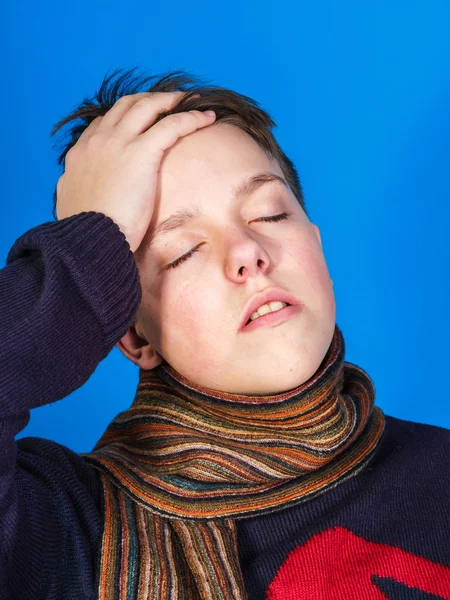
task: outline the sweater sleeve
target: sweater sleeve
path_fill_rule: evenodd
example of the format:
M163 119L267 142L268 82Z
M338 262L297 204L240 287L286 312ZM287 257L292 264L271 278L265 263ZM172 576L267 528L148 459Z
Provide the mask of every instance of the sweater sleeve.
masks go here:
M44 514L51 516L55 509L55 494L49 485L46 493L41 477L38 482L31 467L25 475L18 459L18 443L14 438L28 423L31 409L63 398L84 384L128 329L139 305L142 293L137 265L125 237L115 222L102 213L84 212L56 222L45 223L30 230L17 239L8 254L5 267L0 271L0 587L12 554L17 552L19 537L27 533L23 515L27 508L26 496L38 498ZM27 438L19 441L26 450L28 441L39 438ZM68 461L74 461L72 452L65 448ZM43 531L42 548L47 541Z

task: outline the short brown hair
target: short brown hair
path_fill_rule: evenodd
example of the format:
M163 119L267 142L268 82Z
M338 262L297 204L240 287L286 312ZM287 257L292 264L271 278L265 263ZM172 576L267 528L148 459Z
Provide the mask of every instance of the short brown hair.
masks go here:
M285 178L297 200L307 215L301 184L294 164L282 151L270 129L277 126L268 113L262 109L256 100L223 87L209 87L201 80L184 71L172 71L162 76L152 75L148 76L134 75L136 67L128 71L117 69L110 76L106 75L98 91L91 97L86 99L72 112L56 124L51 133L52 137L67 123L81 119L81 123L73 124L67 133L70 137L70 141L61 143L62 150L58 158L58 164L65 166L65 158L68 151L77 141L83 132L96 117L105 115L120 97L141 92L162 92L183 91L187 92L171 110L160 113L155 123L169 114L192 110L214 110L216 114L215 123L220 122L235 125L250 135L266 154L278 162ZM53 216L56 220L56 186L53 197ZM200 97L191 97L198 93Z

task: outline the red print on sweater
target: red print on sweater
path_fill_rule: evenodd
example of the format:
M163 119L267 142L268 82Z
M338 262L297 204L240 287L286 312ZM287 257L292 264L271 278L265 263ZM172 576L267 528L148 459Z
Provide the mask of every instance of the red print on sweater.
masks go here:
M335 527L314 536L305 544L292 551L269 586L265 600L350 600L363 598L367 600L392 600L399 597L413 600L420 591L423 599L423 593L433 594L433 598L440 598L450 600L450 568L392 546L370 542L341 527Z

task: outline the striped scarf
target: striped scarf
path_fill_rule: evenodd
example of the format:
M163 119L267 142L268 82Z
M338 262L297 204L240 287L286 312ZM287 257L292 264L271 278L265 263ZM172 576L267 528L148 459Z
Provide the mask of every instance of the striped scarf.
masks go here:
M186 379L165 363L150 371L141 370L136 396L131 406L113 419L91 453L81 455L100 472L103 488L104 527L97 581L98 600L244 600L247 596L238 558L236 520L284 509L316 496L341 481L359 472L373 456L384 430L384 415L380 408L374 406L375 392L371 379L361 368L344 361L345 348L342 333L336 324L334 336L326 355L317 371L307 382L288 392L265 396L236 395L201 387Z

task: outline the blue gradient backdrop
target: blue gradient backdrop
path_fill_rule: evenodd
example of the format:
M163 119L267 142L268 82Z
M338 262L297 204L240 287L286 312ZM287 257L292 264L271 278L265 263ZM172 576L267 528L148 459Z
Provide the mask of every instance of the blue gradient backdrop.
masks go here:
M0 8L0 48L3 58L0 101L2 115L0 233L1 266L14 240L27 230L52 218L52 192L60 173L50 132L53 125L97 89L104 75L119 67L140 67L142 72L158 74L180 68L255 98L277 121L276 137L299 170L311 219L320 226L325 254L333 280L337 304L337 319L346 339L346 359L366 369L376 385L376 403L389 415L450 428L449 360L450 256L449 241L450 213L450 5L447 0L385 0L372 3L355 1L231 1L200 6L174 2L96 2L84 7L71 3L26 0ZM115 347L84 386L65 399L32 411L30 423L18 437L31 435L51 438L79 452L89 451L112 418L132 402L139 371Z

